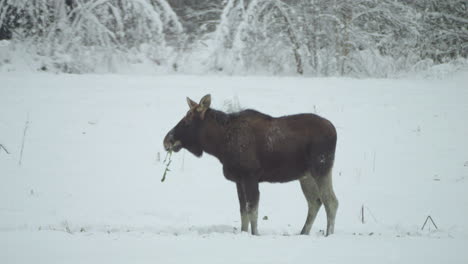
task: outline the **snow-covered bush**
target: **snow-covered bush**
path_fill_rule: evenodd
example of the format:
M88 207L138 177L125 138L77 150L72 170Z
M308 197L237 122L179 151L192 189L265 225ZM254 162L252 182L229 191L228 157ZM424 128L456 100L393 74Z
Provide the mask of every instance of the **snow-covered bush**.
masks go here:
M27 46L33 51L36 60L40 60L43 64L40 68L44 70L56 70L64 72L76 72L113 71L122 64L137 62L135 54L141 53L158 65L167 63L172 55L167 43L179 44L183 30L175 14L164 0L85 0L67 1L45 0L29 1L5 0L0 3L0 28L4 22L10 24L13 32L13 42L20 46Z
M436 65L466 60L468 56L468 20L465 15L468 11L466 1L458 0L437 1L431 0L196 0L191 1L169 0L0 0L0 38L12 39L0 49L0 68L10 70L24 65L36 70L56 71L77 73L86 72L113 72L137 65L144 65L152 70L175 71L186 73L256 74L299 74L314 76L390 77L419 70L424 71Z
M222 110L228 113L233 113L238 112L243 110L243 108L241 106L238 96L234 96L232 99L228 99L224 100Z
M293 19L294 13L290 7L281 1L277 0L265 1L259 0L255 0L250 3L244 19L237 30L234 42L233 49L237 57L234 61L238 70L243 70L248 72L252 70L255 72L264 71L276 74L285 73L303 73L303 65L301 51L301 44L295 22Z
M313 0L301 1L279 0L253 0L249 1L229 0L223 12L214 43L214 51L211 56L213 68L230 73L304 74L314 76L328 76L333 75L363 77L383 77L396 76L413 69L415 65L429 57L434 61L433 56L426 53L423 47L429 47L425 38L428 17L447 17L446 20L459 22L450 24L455 26L450 38L457 38L458 44L450 48L446 47L446 41L431 40L431 45L448 51L455 49L458 53L449 60L460 57L467 58L467 48L460 40L466 39L467 26L466 19L461 17L460 12L462 8L459 0L452 0L451 4L443 5L439 3L435 6L444 6L444 10L458 10L458 15L451 17L446 13L440 14L428 13L415 3L391 0ZM437 53L440 57L442 52Z

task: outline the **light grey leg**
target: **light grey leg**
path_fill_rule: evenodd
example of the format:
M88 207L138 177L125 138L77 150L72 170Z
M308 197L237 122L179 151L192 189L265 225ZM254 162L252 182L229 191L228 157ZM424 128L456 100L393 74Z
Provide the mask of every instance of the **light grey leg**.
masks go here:
M315 180L309 175L308 175L300 179L301 188L308 203L308 214L303 228L301 232L302 235L307 235L309 234L317 214L322 204L322 203L319 197L319 192L317 184Z
M258 217L259 191L259 186L258 181L248 178L243 178L237 183L237 187L239 199L240 204L241 218L242 223L241 230L247 232L249 224L250 222L251 232L254 235L258 235L257 222L258 224Z
M318 178L317 181L318 188L320 193L320 197L324 205L326 211L327 217L327 225L326 236L330 235L334 233L335 220L338 207L338 201L333 190L332 181L332 175L331 171L326 175Z
M249 217L247 213L248 212L241 212L241 231L244 232L248 232L249 222Z
M237 183L237 189L240 207L241 221L241 231L244 232L248 232L249 222L249 216L247 212L247 206L246 202L245 191L243 186L241 183Z
M254 208L249 208L249 202L247 205L248 217L250 221L252 235L258 235L257 220L258 222L258 201Z

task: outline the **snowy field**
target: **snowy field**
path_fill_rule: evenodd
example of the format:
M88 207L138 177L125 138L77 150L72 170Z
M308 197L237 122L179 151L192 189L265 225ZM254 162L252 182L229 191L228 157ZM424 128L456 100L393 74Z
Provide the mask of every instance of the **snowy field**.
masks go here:
M0 143L6 149L0 149L0 263L299 263L468 263L468 74L460 74L441 80L418 80L311 78L102 75L68 75L0 73ZM200 160L184 150L175 154L165 183L160 182L164 170L162 138L187 112L186 95L197 101L208 92L212 94L212 106L217 109L252 108L276 116L305 112L315 112L333 121L338 131L337 157L334 172L334 187L340 203L335 236L322 236L326 221L322 208L309 236L298 236L306 217L307 206L298 182L283 184L262 184L259 212L259 238L239 232L240 219L235 185L223 178L220 162L205 154ZM420 230L429 214L439 229L428 223Z

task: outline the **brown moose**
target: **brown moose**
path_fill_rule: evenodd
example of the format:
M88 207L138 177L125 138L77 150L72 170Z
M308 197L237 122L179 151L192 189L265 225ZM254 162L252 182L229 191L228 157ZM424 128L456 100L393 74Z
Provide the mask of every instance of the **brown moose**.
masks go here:
M252 234L258 235L257 225L259 197L259 182L281 183L295 180L299 180L304 194L308 203L308 214L301 234L309 234L313 223L318 211L323 203L326 211L327 219L326 236L333 234L338 202L333 190L332 181L332 175L337 137L335 127L327 120L315 114L299 114L275 118L254 110L245 110L235 113L226 113L210 108L211 96L206 94L198 104L187 97L187 101L190 108L186 115L173 129L169 131L164 140L165 150L178 152L182 147L199 157L205 152L218 158L222 164L225 178L236 183L241 215L241 230L247 232L250 223Z

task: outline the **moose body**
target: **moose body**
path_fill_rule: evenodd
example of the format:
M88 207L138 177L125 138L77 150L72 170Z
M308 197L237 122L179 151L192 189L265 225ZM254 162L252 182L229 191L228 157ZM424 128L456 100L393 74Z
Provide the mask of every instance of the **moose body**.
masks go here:
M335 129L331 122L317 115L311 114L300 114L275 118L253 110L246 110L236 113L229 114L210 108L211 98L208 94L198 104L187 98L190 109L187 114L166 136L164 140L164 147L168 150L178 151L184 148L199 157L205 152L218 158L223 165L223 173L227 179L236 183L240 206L241 218L241 231L247 231L250 223L252 235L258 234L257 226L259 195L259 182L286 182L298 179L309 206L307 218L301 234L309 234L316 215L322 204L324 204L327 216L327 228L326 235L332 234L334 230L334 225L338 202L333 191L331 174L334 160L337 137Z

